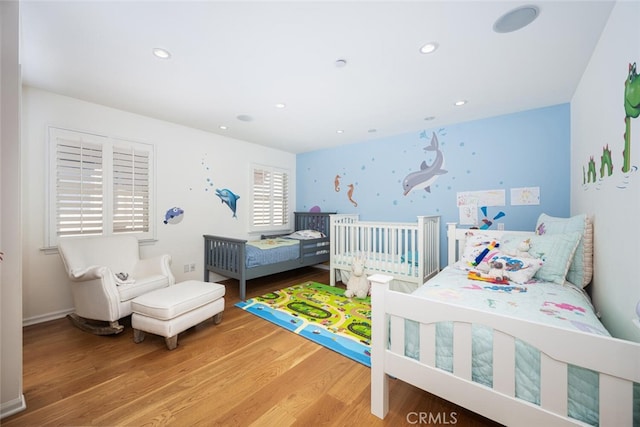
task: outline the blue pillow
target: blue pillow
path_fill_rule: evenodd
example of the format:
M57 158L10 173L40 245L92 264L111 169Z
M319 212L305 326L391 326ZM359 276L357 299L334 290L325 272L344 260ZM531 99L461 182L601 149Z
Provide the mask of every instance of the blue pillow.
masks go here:
M564 284L570 266L573 260L576 249L581 238L581 232L570 232L572 233L554 234L534 235L530 237L530 247L529 254L537 258L541 258L544 263L534 276L539 279L559 284Z

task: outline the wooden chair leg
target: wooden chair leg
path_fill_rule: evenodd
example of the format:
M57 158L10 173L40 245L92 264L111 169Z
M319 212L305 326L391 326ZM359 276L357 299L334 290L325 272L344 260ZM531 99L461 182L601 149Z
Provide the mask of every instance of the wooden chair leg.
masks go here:
M213 316L213 321L215 325L220 324L222 320L223 316L223 312L221 312Z
M176 348L177 347L177 343L178 335L176 335L172 337L165 338L165 342L168 349L168 350L172 350Z
M145 338L145 332L141 330L137 329L134 329L134 339L133 337L134 343L138 343L142 342Z

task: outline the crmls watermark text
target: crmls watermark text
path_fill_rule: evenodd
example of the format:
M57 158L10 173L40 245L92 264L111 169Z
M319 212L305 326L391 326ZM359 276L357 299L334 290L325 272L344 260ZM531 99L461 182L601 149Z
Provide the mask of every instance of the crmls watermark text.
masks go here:
M435 413L431 412L409 412L406 417L407 423L414 425L420 424L431 425L455 425L457 422L457 412L439 412Z

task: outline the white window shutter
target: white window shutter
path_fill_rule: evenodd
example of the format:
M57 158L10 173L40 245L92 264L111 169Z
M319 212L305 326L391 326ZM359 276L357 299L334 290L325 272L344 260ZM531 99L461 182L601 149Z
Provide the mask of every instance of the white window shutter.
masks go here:
M288 225L289 212L288 207L288 172L283 170L270 167L254 166L253 170L252 201L252 226L255 228L282 228Z
M103 233L104 202L103 185L104 174L103 165L103 154L101 141L91 142L97 138L91 135L69 138L63 133L54 134L55 142L55 185L56 189L55 210L55 228L57 236L78 235L98 235Z
M145 233L149 231L150 223L150 151L133 144L127 147L113 146L113 233L141 232Z

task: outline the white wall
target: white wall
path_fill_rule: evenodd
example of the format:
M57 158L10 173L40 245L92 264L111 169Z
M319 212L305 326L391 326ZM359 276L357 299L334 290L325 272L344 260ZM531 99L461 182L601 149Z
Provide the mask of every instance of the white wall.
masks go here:
M636 328L631 321L634 316L636 302L640 300L640 282L638 278L638 266L640 262L640 228L638 222L640 215L640 155L640 118L631 119L631 165L636 167L635 172L626 175L621 171L624 142L624 83L628 73L628 64L635 62L640 67L640 2L619 1L614 8L605 29L580 82L571 104L572 157L571 162L571 209L573 214L584 212L594 215L594 238L595 242L594 267L594 278L591 286L594 303L602 315L602 321L614 336L640 342L640 329ZM613 175L600 179L600 159L604 148L607 144L611 150L613 165ZM583 184L583 171L591 157L595 159L598 182Z
M157 181L156 185L157 201L156 221L158 242L152 245L142 247L143 257L164 253L170 253L173 260L172 269L177 281L192 279L203 280L203 234L218 234L240 238L247 238L250 191L250 163L255 162L289 169L291 173L291 206L295 206L295 155L246 142L90 103L25 86L23 90L23 151L28 154L24 160L24 219L23 258L24 316L26 325L65 315L72 309L73 305L62 263L57 253L49 254L42 250L44 243L46 167L46 129L50 125L156 144ZM239 194L237 218L232 218L232 212L215 194L215 188L228 188ZM172 225L162 223L165 212L176 205L186 211L182 222ZM183 264L196 263L196 272L183 273Z
M4 261L0 261L0 336L2 340L0 346L0 418L10 415L25 408L22 380L22 301L21 236L20 155L20 74L18 48L19 44L19 3L15 1L0 2L1 71L0 134L1 138L0 153L0 251L4 252Z

